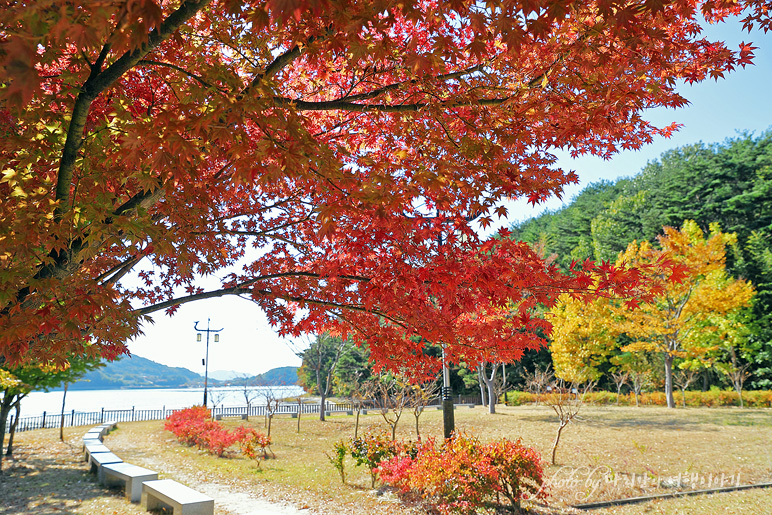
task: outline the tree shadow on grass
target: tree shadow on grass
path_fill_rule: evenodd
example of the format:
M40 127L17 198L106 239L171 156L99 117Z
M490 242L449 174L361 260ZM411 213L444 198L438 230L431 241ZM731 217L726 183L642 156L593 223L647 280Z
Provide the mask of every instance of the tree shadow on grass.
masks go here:
M105 489L98 484L95 476L89 473L87 464L82 461L79 448L69 444L58 442L49 444L42 450L23 444L16 444L13 458L3 457L3 471L0 475L0 514L29 515L41 515L56 514L75 515L83 512L79 509L86 500L98 505L101 499L108 501L110 497L119 497L123 493L119 491Z
M610 427L642 427L706 432L721 431L723 427L731 426L764 427L772 427L772 419L768 411L764 412L759 410L723 408L702 409L693 411L688 408L676 408L665 417L660 414L651 417L643 408L639 416L617 417L613 415L606 417L595 413L587 417L589 422L597 426Z

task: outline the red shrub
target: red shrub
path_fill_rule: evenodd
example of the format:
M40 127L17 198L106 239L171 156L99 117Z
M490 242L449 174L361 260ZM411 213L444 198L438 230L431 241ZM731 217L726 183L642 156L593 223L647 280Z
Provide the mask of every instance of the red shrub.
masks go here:
M473 513L500 495L509 499L513 507L518 507L521 499L530 497L541 498L547 496L542 487L544 479L540 456L532 449L525 447L519 442L504 440L484 445L475 439L461 435L449 440L440 448L436 448L433 440L429 439L408 453L401 453L382 462L379 467L380 476L383 481L399 487L402 492L418 495L442 513Z
M246 456L252 459L258 459L257 450L259 447L262 451L263 458L267 458L267 453L266 449L270 446L271 442L270 437L252 428L241 426L235 430L234 435L240 446L241 452Z

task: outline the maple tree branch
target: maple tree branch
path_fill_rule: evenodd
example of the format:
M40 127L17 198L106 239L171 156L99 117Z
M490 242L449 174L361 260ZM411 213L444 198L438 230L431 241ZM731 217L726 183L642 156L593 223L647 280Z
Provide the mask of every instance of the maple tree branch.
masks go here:
M198 75L188 71L181 67L173 64L154 60L143 59L143 60L138 61L137 65L160 66L169 68L180 72L195 80L205 87L222 91L222 89L208 82Z
M92 68L92 73L81 87L72 110L70 122L60 160L55 193L55 200L59 203L55 209L55 220L61 221L69 200L73 173L78 152L82 146L86 121L91 104L99 95L139 62L142 58L158 46L212 0L187 0L182 3L178 9L171 13L161 25L149 33L148 41L135 50L126 52L102 72Z
M95 281L100 282L102 286L111 285L115 284L135 267L145 256L143 255L136 255L117 265L100 276Z
M398 88L405 85L414 85L418 83L419 79L411 79L411 80L389 84L368 92L355 95L345 95L340 100L354 101L371 99L380 95ZM482 70L486 65L481 63L475 66L460 71L436 76L432 78L439 81L450 80L460 78Z
M113 215L118 216L125 215L130 212L135 211L140 208L147 209L153 205L161 199L166 191L163 185L154 189L141 192L132 197L114 211ZM108 224L111 220L107 220Z
M133 310L133 314L141 316L157 311L199 300L210 298L215 298L230 295L240 295L255 292L280 298L285 298L281 294L270 292L266 290L254 290L252 286L262 281L281 278L302 277L321 279L325 276L317 273L294 271L260 276L236 285L207 292L198 293L172 299L159 303ZM350 275L340 275L335 277L354 281L363 282L369 282L370 278L362 276ZM293 300L289 298L284 300Z
M372 111L387 112L416 112L427 107L432 104L426 103L400 104L362 104L341 100L314 102L288 98L284 97L274 97L273 100L276 105L282 107L292 107L300 111L330 111L335 110L355 112L368 112ZM438 105L447 108L475 106L497 106L509 101L512 97L504 98L490 98L457 102L443 102Z
M275 57L273 61L268 65L262 73L256 75L248 86L239 94L238 98L243 98L248 95L251 91L260 85L264 80L273 76L291 63L301 55L303 51L303 46L299 45L295 45L287 51ZM330 34L329 29L324 36L310 36L305 46L309 45L318 40L323 39Z

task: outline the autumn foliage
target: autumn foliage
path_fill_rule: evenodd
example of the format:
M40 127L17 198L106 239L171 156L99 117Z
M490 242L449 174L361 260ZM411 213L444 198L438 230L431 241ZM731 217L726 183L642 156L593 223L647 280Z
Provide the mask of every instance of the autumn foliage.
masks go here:
M644 267L646 281L658 291L653 298L631 309L612 299L599 299L585 306L567 297L553 310L555 330L551 347L557 375L569 380L584 381L596 378L597 366L617 351L632 353L658 353L663 357L667 405L673 408L673 365L676 359L705 365L715 358L719 350L735 346L732 333L736 331L731 316L750 304L754 294L753 288L746 280L729 277L725 265L727 248L736 241L736 235L723 233L716 224L707 235L692 220L686 220L680 229L665 227L656 247L647 242L633 242L619 256L618 263ZM666 255L675 265L666 271L659 271L654 265ZM623 334L629 338L629 343L619 346L617 337ZM674 268L677 272L677 281L672 280Z
M256 459L263 457L267 457L266 448L270 446L271 441L269 437L249 427L241 426L232 431L227 430L223 425L212 419L209 409L203 406L196 406L175 412L168 417L165 424L165 429L172 432L181 442L189 446L195 446L217 456L223 456L227 449L237 444L242 453L249 458ZM262 456L258 456L257 449L262 451Z
M536 203L578 179L572 172L555 168L554 148L608 157L619 149L638 148L656 136L670 134L677 126L655 127L643 118L642 109L681 106L687 101L675 91L675 84L719 77L753 58L750 44L733 51L701 36L700 12L718 20L747 8L754 23L767 21L763 2L621 1L480 2L309 0L74 1L64 2L0 1L0 353L10 361L65 359L69 352L113 357L126 352L125 340L138 333L150 314L200 299L234 294L255 302L282 335L330 330L368 342L373 358L385 365L423 361L422 342L444 343L450 361L514 361L528 348L540 346L551 325L537 316L536 306L552 306L561 292L583 299L599 294L646 298L640 271L587 261L563 273L521 243L506 238L482 242L474 229L504 215L503 200L522 197ZM218 277L219 283L205 289L197 282L200 276Z
M473 513L502 497L508 500L513 508L519 508L521 499L544 499L547 492L543 489L544 475L540 455L534 450L524 446L518 441L502 440L484 444L469 436L458 434L438 448L433 439L418 444L412 453L401 453L381 463L378 469L381 479L385 482L398 487L403 493L417 496L441 513Z

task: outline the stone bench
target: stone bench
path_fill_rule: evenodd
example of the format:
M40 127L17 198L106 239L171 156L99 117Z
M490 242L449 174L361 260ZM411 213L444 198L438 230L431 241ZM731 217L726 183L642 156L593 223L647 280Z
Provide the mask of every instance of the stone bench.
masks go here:
M102 428L97 427L91 429L86 433L84 434L83 439L83 440L92 439L97 439L101 441L103 437L104 432L103 432Z
M220 421L225 417L239 417L243 420L248 420L249 415L245 414L219 414L215 415L215 421Z
M98 438L94 438L93 436L84 436L82 440L82 451L85 452L86 446L90 444L102 444L102 440Z
M169 479L145 481L142 485L141 506L147 510L156 510L171 507L174 515L214 515L214 500L207 496L175 481Z
M89 462L90 456L93 453L111 452L109 448L99 441L89 440L84 442L83 453L84 451L84 461Z
M103 473L102 469L105 464L123 463L123 460L111 452L90 453L89 462L91 472L96 472L98 477L99 482L103 482Z
M106 486L112 486L116 484L121 484L125 485L125 492L126 498L132 502L139 502L141 499L143 481L158 480L158 473L154 471L124 462L118 463L103 464L102 469L102 478L101 483Z

